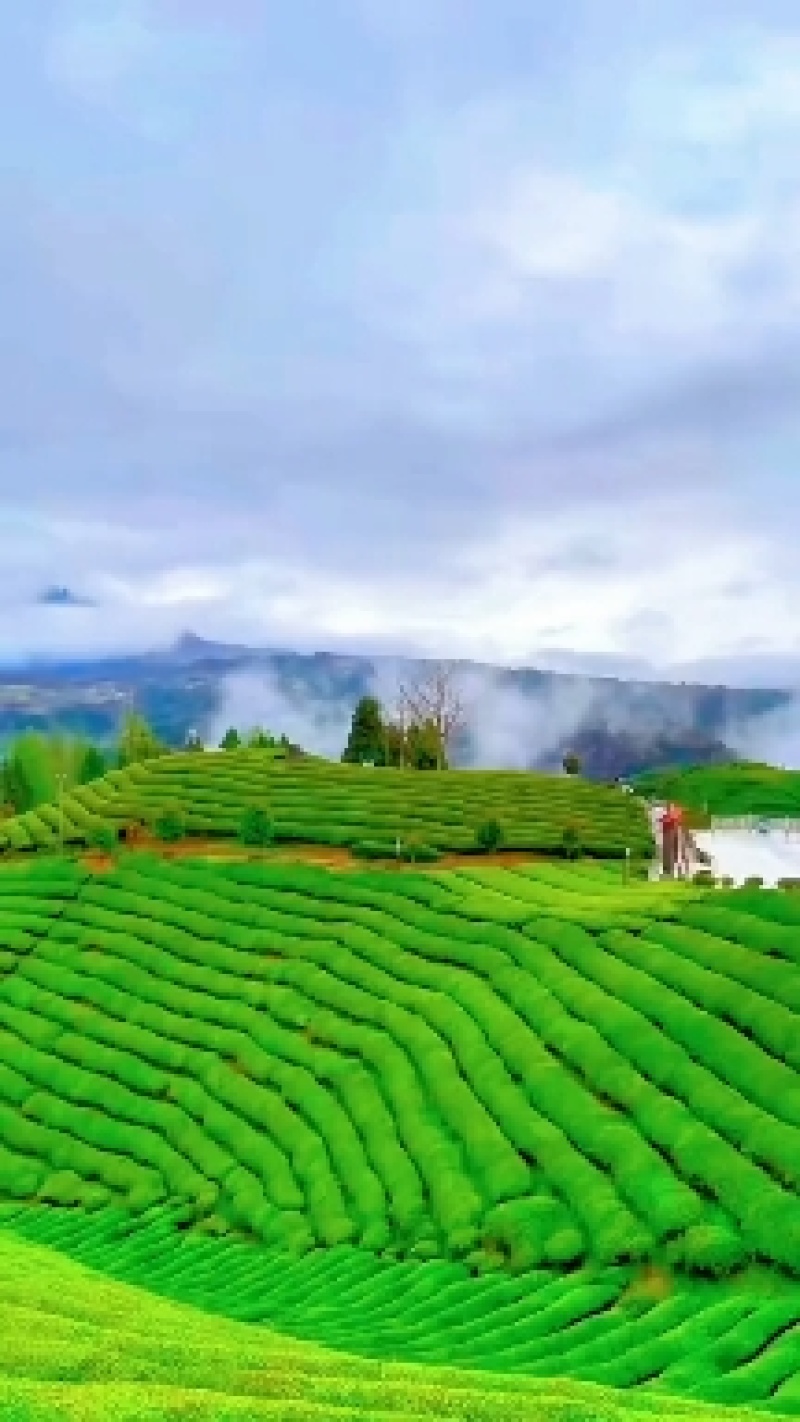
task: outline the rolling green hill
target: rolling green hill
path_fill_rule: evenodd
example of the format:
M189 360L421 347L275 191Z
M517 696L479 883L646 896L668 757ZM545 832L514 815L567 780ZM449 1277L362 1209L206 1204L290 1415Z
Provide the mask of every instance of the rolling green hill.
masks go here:
M800 817L800 771L785 770L766 764L746 762L730 762L726 764L655 770L636 776L633 782L641 795L653 800L674 800L690 809L705 810L716 816L731 816Z
M107 875L55 860L4 868L0 879L0 1254L17 1249L33 1290L53 1312L57 1270L84 1299L89 1278L21 1241L39 1242L115 1278L206 1311L205 1323L165 1312L120 1301L114 1347L71 1325L40 1348L29 1330L0 1344L0 1397L52 1398L94 1378L130 1408L137 1379L152 1416L190 1415L163 1392L185 1369L198 1404L224 1408L196 1416L540 1417L613 1415L615 1404L679 1412L678 1398L800 1412L800 902L781 892L708 890L678 883L623 883L619 866L593 864L407 873L337 873L299 865L215 865L132 854ZM445 1379L419 1371L448 1364L474 1371ZM242 1410L266 1389L272 1410ZM580 1391L592 1384L624 1390L624 1396Z
M759 1411L699 1404L645 1389L623 1391L587 1382L425 1362L388 1362L292 1338L273 1329L222 1318L119 1282L64 1256L62 1240L106 1271L154 1275L152 1252L162 1255L161 1280L168 1276L177 1296L202 1293L196 1281L211 1264L210 1250L192 1244L173 1250L174 1238L156 1224L122 1237L120 1220L96 1226L58 1218L46 1233L58 1241L54 1249L0 1232L0 1413L6 1422L174 1422L452 1422L630 1422L655 1416L694 1422L755 1422ZM667 1301L646 1311L634 1298L606 1314L620 1341L638 1335L652 1355L676 1353L693 1337L702 1342L695 1370L701 1374L716 1344L733 1362L726 1379L749 1370L734 1364L790 1315L786 1299L761 1297L754 1318L731 1324L742 1303L711 1289L690 1301ZM514 1294L487 1280L483 1298L470 1297L446 1265L418 1267L417 1296L429 1304L429 1323L445 1326L453 1336L476 1333L487 1314L513 1333ZM301 1291L308 1316L336 1315L336 1286L322 1260L304 1272L272 1277L271 1296ZM225 1296L251 1301L259 1292L258 1267L240 1246L213 1246L227 1270ZM559 1321L571 1311L541 1279L537 1286L550 1317L540 1331L539 1354L545 1359ZM372 1306L383 1319L392 1314L388 1274L380 1290L374 1277ZM358 1291L354 1268L340 1303L342 1317ZM790 1354L791 1338L771 1350L773 1356ZM769 1412L782 1415L780 1387ZM664 1342L659 1346L654 1315L660 1315ZM424 1324L410 1322L411 1330L424 1337ZM771 1376L780 1376L781 1365L771 1364ZM591 1334L591 1317L582 1327Z
M599 856L620 857L628 846L634 855L648 855L653 845L642 805L622 792L577 778L534 773L473 771L420 772L346 765L314 759L287 760L261 750L240 750L218 754L176 753L130 766L65 794L63 802L65 844L81 844L99 823L121 828L129 821L150 821L167 806L181 806L191 835L234 836L248 805L264 806L275 821L279 839L346 846L364 840L389 840L412 836L441 849L472 849L476 826L492 815L503 819L508 847L547 851L558 847L567 822L577 823L584 848ZM16 850L57 845L62 819L57 806L44 805L2 824L0 846Z

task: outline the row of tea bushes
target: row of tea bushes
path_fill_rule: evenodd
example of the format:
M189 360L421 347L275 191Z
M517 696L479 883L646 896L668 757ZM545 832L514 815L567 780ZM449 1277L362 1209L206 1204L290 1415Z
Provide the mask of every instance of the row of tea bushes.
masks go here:
M139 1209L177 1200L193 1219L214 1216L261 1239L300 1251L345 1243L416 1257L477 1258L499 1249L510 1268L669 1256L687 1267L723 1272L753 1255L800 1272L793 1006L774 974L761 987L775 986L773 1021L743 991L737 1020L730 991L765 960L746 940L766 931L793 936L791 924L771 924L756 911L778 895L722 896L671 884L623 885L606 867L540 865L495 874L334 873L297 865L165 864L155 856L133 855L107 877L74 870L42 895L60 911L33 924L28 951L0 984L0 1136L7 1180L19 1159L19 1179L43 1198L118 1196ZM690 916L721 913L732 962L712 975L680 947ZM639 929L630 933L618 906L633 895ZM5 900L13 933L21 914L9 893Z
M628 848L634 858L648 857L654 845L644 809L634 796L578 778L508 771L471 771L421 772L367 768L311 759L292 762L244 749L214 756L180 752L118 770L64 795L60 806L42 806L3 823L0 844L8 849L51 848L63 839L66 844L85 844L99 825L113 825L118 832L131 822L151 824L169 808L180 810L190 835L236 836L246 809L256 804L269 812L279 839L345 846L368 843L394 846L397 837L441 850L475 850L476 831L489 820L501 821L506 847L559 853L567 831L576 835L583 851L600 857L623 858Z

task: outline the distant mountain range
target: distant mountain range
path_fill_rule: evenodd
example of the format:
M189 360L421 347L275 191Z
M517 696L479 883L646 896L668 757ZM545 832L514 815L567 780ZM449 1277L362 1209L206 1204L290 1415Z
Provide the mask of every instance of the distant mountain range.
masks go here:
M190 727L206 738L230 705L232 716L246 704L249 724L261 724L323 753L339 756L353 707L360 696L374 690L398 664L396 658L261 649L209 641L188 631L169 648L136 655L31 663L24 670L0 671L0 742L30 727L67 729L105 744L116 737L123 712L134 704L169 744L182 745ZM783 689L744 689L659 682L637 682L531 669L502 669L464 661L467 684L477 692L474 721L458 744L460 763L555 768L568 748L580 754L586 774L608 780L659 765L714 762L735 758L736 733L793 701L793 693ZM244 677L248 687L246 699L231 693Z

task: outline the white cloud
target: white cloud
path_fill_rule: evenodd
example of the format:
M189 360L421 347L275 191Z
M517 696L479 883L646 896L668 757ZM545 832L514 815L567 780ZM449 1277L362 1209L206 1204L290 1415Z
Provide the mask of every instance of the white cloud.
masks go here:
M754 530L748 533L700 489L690 510L681 496L629 501L626 514L600 500L586 501L581 511L563 511L544 522L525 511L487 523L483 532L422 572L387 568L380 580L356 567L337 570L286 557L274 542L233 562L210 561L163 571L143 568L137 576L109 574L80 582L65 571L70 587L101 600L99 608L69 610L14 606L0 613L0 643L69 651L95 644L149 646L174 636L190 625L207 635L263 645L392 646L421 654L484 659L495 663L563 665L566 647L572 658L659 667L716 656L735 658L738 649L774 656L795 645L794 609L800 596L800 580L781 564L771 568L770 543ZM601 556L584 559L581 550L595 548Z
M0 635L8 646L151 644L184 628L260 642L413 644L420 650L522 661L542 656L675 662L791 650L798 583L788 548L798 516L796 467L800 378L800 208L796 180L800 39L701 23L688 14L682 39L612 3L591 48L570 4L545 18L515 0L489 7L356 0L323 16L305 0L246 28L256 6L235 8L248 47L221 41L226 6L78 0L60 5L47 60L62 97L42 113L36 181L5 193L1 256L8 271L6 391L7 508L29 518L0 530ZM49 622L46 609L21 611L27 592L55 580L105 603ZM169 162L159 163L141 133L170 133ZM729 589L748 575L747 596ZM62 104L65 89L87 106Z

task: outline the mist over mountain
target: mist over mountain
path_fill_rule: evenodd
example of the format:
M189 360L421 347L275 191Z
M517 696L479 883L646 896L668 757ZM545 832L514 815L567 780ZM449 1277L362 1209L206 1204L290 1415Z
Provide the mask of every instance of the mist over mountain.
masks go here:
M376 656L255 648L212 641L187 631L169 646L139 655L34 664L0 675L0 740L29 727L70 729L105 743L115 738L124 712L135 705L169 744L181 746L190 727L198 730L207 744L216 746L229 725L245 730L256 725L284 734L310 751L337 758L344 747L355 702L364 694L376 694L390 714L401 686L422 663L398 656ZM459 661L458 686L465 710L465 726L455 749L454 763L469 766L557 769L567 749L580 755L586 775L611 780L652 766L726 760L740 754L790 764L800 755L800 719L795 693L788 689L750 689L632 680L526 668L504 668Z

